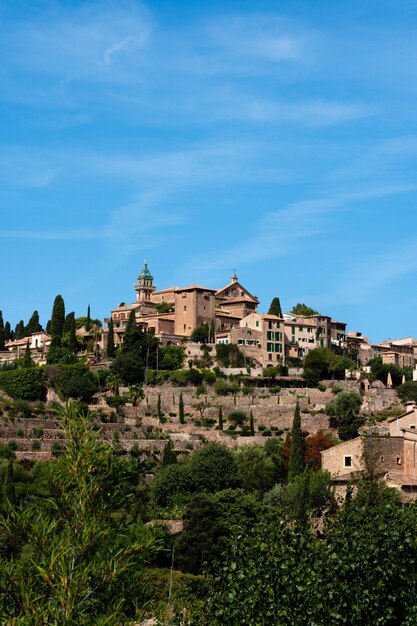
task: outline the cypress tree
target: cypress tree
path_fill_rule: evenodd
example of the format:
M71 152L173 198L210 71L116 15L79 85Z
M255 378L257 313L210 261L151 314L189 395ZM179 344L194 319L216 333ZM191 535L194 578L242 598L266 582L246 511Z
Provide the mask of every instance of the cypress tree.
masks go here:
M223 431L223 413L221 405L219 408L218 415L218 426L219 430Z
M304 462L304 440L301 428L301 416L299 403L297 402L294 415L291 437L292 437L289 460L288 473L288 482L290 482L297 476L303 473L305 465Z
M68 348L71 352L76 353L78 350L78 344L76 334L76 330L75 317L73 313L70 321L70 325L68 343Z
M49 336L51 333L51 320L48 320L47 324L46 325L45 331Z
M213 318L211 321L210 329L209 338L210 343L215 343L215 323Z
M184 404L182 392L181 391L179 398L179 420L181 424L184 424L185 423Z
M5 349L5 330L3 318L2 311L0 311L0 351L4 351Z
M62 337L65 319L65 306L64 301L61 295L57 295L55 299L52 312L50 329L50 333L52 337L51 346L60 346Z
M128 352L134 348L137 342L137 326L136 321L135 312L132 308L126 326L124 336L122 351L124 352Z
M91 318L90 309L90 305L88 305L87 316L86 325L85 327L87 332L89 332L91 328Z
M10 459L7 466L3 481L2 490L3 494L3 498L8 500L12 504L16 502L16 498L14 478L14 469L13 460Z
M171 465L177 462L177 458L176 454L173 449L173 445L171 439L169 439L164 449L162 459L162 467L167 467L165 466Z
M162 417L161 402L161 395L162 394L158 393L157 404L157 416L160 421Z
M63 327L63 335L67 335L71 332L72 322L75 318L75 312L71 312L66 315Z
M113 320L114 319L110 318L108 329L107 353L108 357L112 358L116 355L115 354L114 329Z
M41 332L42 328L42 327L39 320L39 314L37 310L35 310L32 315L25 329L25 333L27 337L33 333Z
M254 421L253 413L251 410L250 415L250 432L251 436L254 436L255 432Z
M33 366L33 362L31 356L29 341L27 341L25 351L24 359L23 364L24 368L29 368Z
M269 308L268 313L270 315L275 315L282 318L283 314L282 315L282 310L280 302L280 300L278 297L274 297Z
M9 321L6 321L5 325L4 326L4 332L5 340L6 342L11 340L11 326Z
M25 326L23 320L20 320L16 326L15 329L15 339L21 339L25 337Z

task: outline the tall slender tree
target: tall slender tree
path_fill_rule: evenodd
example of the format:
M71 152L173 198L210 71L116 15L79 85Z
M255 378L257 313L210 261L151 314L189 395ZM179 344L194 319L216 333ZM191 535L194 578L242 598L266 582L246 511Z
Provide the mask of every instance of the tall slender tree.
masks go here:
M68 336L68 348L71 352L76 353L78 350L78 344L76 334L76 328L75 317L74 314L70 322L70 326Z
M52 337L51 346L60 346L62 337L65 319L65 306L64 301L61 295L57 295L55 299L52 312L51 321L50 332Z
M157 416L159 420L160 421L162 417L161 398L161 395L162 394L158 393L157 402Z
M215 343L215 322L213 318L211 321L210 327L209 338L209 342L211 343Z
M223 411L221 406L220 405L218 412L218 427L221 432L223 429Z
M4 334L5 340L6 342L11 340L11 326L9 321L6 321L4 325Z
M29 336L33 333L37 333L41 331L42 327L39 320L39 314L37 310L35 310L32 315L25 329L25 332L26 336Z
M290 482L297 476L303 473L305 468L304 457L304 439L301 427L301 416L299 403L297 402L294 415L291 436L291 444L288 471L288 481Z
M25 337L25 325L23 321L24 320L20 320L16 326L15 329L15 339L21 339Z
M86 325L85 327L87 332L89 332L91 328L91 320L90 305L88 305L87 316Z
M115 350L114 331L114 327L113 320L111 317L108 326L108 330L107 351L107 356L111 358L115 357Z
M255 432L255 430L254 419L252 410L251 409L250 416L250 432L251 436L254 436Z
M268 312L269 315L275 315L281 318L282 318L283 315L280 300L278 297L274 297L272 301L271 302Z
M182 392L181 391L179 398L179 420L182 425L183 423L184 425L185 421L184 404Z
M63 335L67 335L71 332L72 321L75 320L75 312L71 312L66 315L63 326Z
M0 351L4 351L5 349L5 340L6 342L5 333L4 321L3 318L2 311L0 311Z
M29 341L29 339L26 344L25 353L23 363L24 368L29 368L33 366L33 362L31 356Z

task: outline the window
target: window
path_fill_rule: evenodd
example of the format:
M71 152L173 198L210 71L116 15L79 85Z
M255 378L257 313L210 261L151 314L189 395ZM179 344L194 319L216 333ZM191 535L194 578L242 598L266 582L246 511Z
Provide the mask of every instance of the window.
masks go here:
M345 455L344 458L344 467L351 467L352 465L352 457L349 455Z
M415 424L412 424L408 427L411 429L416 429L416 428Z
M186 311L187 310L187 306L185 304L183 310Z
M397 457L396 461L397 463L397 465L401 465L401 457Z
M247 333L250 337L251 335L251 330L248 330Z
M295 327L293 326L291 327L292 331L292 334L295 334Z
M257 319L256 323L256 327L259 327L259 322Z
M185 332L186 328L186 324L183 325L183 329Z

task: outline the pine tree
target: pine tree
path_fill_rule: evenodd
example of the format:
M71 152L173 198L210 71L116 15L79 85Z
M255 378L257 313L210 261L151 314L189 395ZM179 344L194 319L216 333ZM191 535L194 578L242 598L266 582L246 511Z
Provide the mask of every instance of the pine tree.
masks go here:
M108 329L107 353L107 357L114 358L115 354L114 330L113 320L114 319L110 318Z
M11 326L9 321L6 321L5 325L4 326L4 330L5 340L6 342L11 340Z
M218 415L218 426L219 430L223 431L223 413L221 405L219 408Z
M179 398L179 420L182 425L183 423L184 425L185 421L184 404L182 392L181 391Z
M158 393L157 404L157 416L160 421L162 417L161 400L161 395L162 394Z
M6 341L5 334L5 330L3 318L2 311L0 311L0 351L4 351L5 349L5 339Z
M250 432L251 436L254 436L255 432L254 421L253 413L251 410L250 415Z
M88 305L87 316L86 324L85 328L87 332L89 332L91 328L91 318L90 309L90 305Z
M52 337L51 346L60 346L62 337L65 319L65 306L64 301L61 295L57 295L54 302L51 319L50 333Z
M297 476L302 474L305 468L304 459L304 439L301 427L301 416L299 403L297 402L294 415L291 436L291 444L288 471L288 482L290 482Z
M39 320L39 314L37 310L35 310L32 315L25 329L25 332L26 336L30 336L31 334L40 332L42 329L42 327Z
M283 315L279 297L274 297L269 308L268 313L270 315L275 315L281 318L282 318Z
M24 368L29 368L33 366L33 362L31 356L29 341L27 341L26 345L24 358L23 365Z

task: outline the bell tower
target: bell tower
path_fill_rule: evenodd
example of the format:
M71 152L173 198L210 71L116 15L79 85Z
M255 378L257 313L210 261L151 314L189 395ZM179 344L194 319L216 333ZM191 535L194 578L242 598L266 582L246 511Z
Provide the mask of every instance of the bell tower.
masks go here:
M155 291L155 287L153 283L153 277L150 272L148 266L147 262L145 259L143 267L138 277L138 281L134 288L136 292L136 300L139 302L150 302L151 294Z

